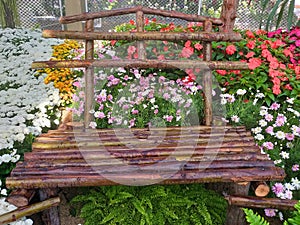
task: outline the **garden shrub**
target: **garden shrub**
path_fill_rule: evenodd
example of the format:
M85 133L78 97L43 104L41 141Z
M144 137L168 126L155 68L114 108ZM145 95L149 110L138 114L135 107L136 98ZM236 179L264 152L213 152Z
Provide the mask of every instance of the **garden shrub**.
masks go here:
M206 190L201 184L192 184L190 185L165 185L143 186L105 186L93 189L86 193L75 197L72 201L83 205L80 212L80 216L85 219L85 225L104 224L120 224L124 225L147 224L159 225L170 224L191 225L189 224L220 225L224 224L226 216L226 210L227 204L223 197L210 190Z

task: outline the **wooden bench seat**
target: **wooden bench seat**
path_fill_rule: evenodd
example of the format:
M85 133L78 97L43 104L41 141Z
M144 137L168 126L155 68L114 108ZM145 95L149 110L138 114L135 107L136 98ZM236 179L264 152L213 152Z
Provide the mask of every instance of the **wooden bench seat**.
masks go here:
M82 186L92 186L126 184L138 185L160 183L164 184L181 183L261 181L276 180L282 180L284 176L284 169L276 167L267 155L261 154L260 150L255 144L253 136L242 127L218 127L197 126L193 127L154 128L150 130L144 129L121 130L106 129L85 131L71 130L52 130L38 137L33 144L32 152L25 153L24 162L19 162L6 182L7 188L23 188L27 189Z

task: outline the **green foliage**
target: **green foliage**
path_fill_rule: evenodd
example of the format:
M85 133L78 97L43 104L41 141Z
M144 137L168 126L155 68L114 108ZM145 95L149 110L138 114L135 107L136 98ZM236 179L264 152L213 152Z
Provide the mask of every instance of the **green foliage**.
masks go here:
M269 223L262 217L257 213L254 213L253 210L244 208L243 211L245 212L246 216L247 223L248 221L250 225L269 225Z
M293 214L292 218L289 218L286 222L285 220L284 225L299 225L300 223L300 201L293 207L295 207L297 211L293 212Z
M196 184L190 185L172 185L162 186L160 185L139 187L119 186L100 187L91 190L87 193L75 197L71 202L82 203L80 216L85 219L85 225L106 224L122 225L149 224L157 225L170 224L191 225L189 224L206 225L219 225L224 224L226 213L226 202L223 198L212 191L206 190L202 185Z

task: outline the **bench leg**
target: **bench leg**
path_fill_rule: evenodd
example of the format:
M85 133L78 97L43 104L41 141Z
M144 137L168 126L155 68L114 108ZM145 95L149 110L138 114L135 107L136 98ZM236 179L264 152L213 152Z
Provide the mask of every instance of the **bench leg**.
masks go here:
M51 207L50 209L43 211L42 218L44 225L60 225L60 223L58 207ZM57 190L55 189L41 189L39 190L40 200L43 201L52 197L57 196Z
M247 225L248 223L246 221L244 212L240 209L240 207L232 205L229 205L227 211L227 216L225 225ZM248 194L249 189L250 185L250 182L245 182L243 183L235 183L229 184L230 186L228 191L231 192L227 194L231 194L241 196L247 196Z

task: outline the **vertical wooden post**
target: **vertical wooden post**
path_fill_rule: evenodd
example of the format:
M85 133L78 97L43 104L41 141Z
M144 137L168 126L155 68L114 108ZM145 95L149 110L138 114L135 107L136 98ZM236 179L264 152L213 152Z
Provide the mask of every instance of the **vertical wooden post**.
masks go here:
M137 11L136 14L136 18L137 32L144 32L144 15L143 11ZM137 41L137 47L138 59L145 60L146 58L146 54L145 45L144 41Z
M93 118L93 115L89 112L94 109L93 108L94 96L94 68L91 66L86 68L86 71L84 76L85 78L85 99L84 120L84 125L85 129L89 129L89 125ZM94 41L92 40L86 40L85 53L85 58L91 60L94 58ZM85 26L85 32L92 32L94 29L94 21L92 20L87 20Z
M52 207L52 208L45 210L42 215L42 219L45 225L60 225L60 223L58 207ZM40 189L39 192L40 200L43 201L52 197L57 196L57 190L55 189Z
M224 23L222 27L220 27L220 30L224 32L232 32L233 30L236 16L239 3L239 0L224 0L223 3L220 20L221 19L222 19Z
M209 126L211 125L213 120L212 115L212 77L213 75L211 70L206 70L205 72L204 70L203 83L204 99L205 103L204 116L204 120L205 125ZM211 42L204 42L203 55L204 62L205 61L211 61L212 59L212 46ZM212 30L212 22L208 20L207 19L204 23L204 31L207 32L211 32Z
M240 207L232 205L229 205L227 211L227 216L225 225L247 225L248 223L246 221L244 212L240 209ZM230 195L245 196L247 196L249 191L250 183L251 182L244 182L242 183L231 183L229 189Z

